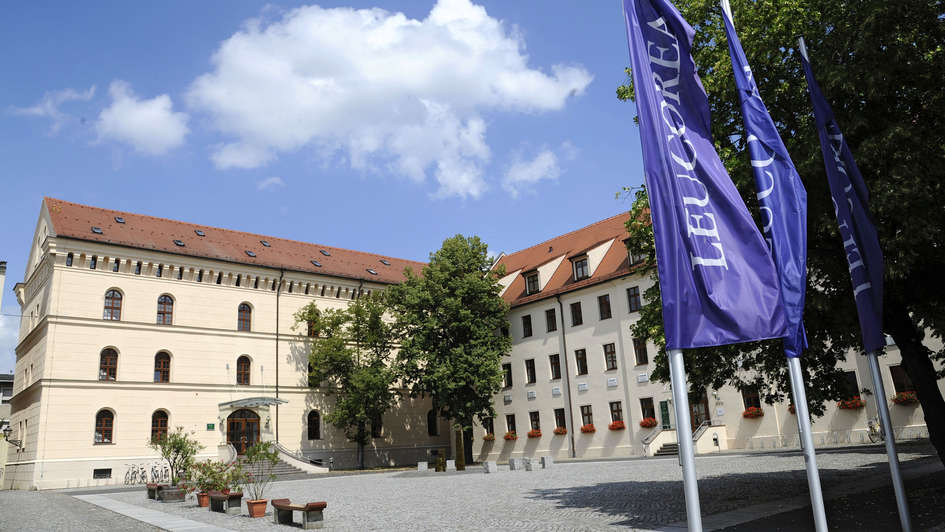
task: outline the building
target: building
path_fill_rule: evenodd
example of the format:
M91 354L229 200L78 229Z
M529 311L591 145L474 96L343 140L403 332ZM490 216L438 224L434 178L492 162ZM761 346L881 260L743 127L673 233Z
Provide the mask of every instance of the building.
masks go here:
M677 442L670 385L650 381L656 346L632 336L629 328L639 317L643 294L653 281L636 270L640 260L626 249L626 212L498 259L496 266L505 267L502 297L511 305L509 333L513 343L511 358L504 364L505 386L495 397L496 418L474 429L473 456L478 460L506 460L513 457L544 455L586 458L652 455L665 445ZM704 453L730 449L798 447L797 423L787 404L763 405L756 393L728 388L707 391L690 404L696 452ZM832 405L812 425L816 446L868 442L867 421L877 415L870 397L863 408L840 409ZM919 405L890 406L896 438L915 438L928 436ZM887 395L913 389L901 367L897 349L893 345L880 361ZM852 354L841 365L847 372L849 395L873 387L866 359ZM763 417L746 418L742 415L751 406L762 408ZM645 418L653 418L656 426L646 429L639 423ZM515 432L517 439L504 439L507 432Z
M295 325L293 313L314 300L321 308L341 308L353 299L402 280L404 268L421 269L421 263L349 250L104 209L47 198L42 203L24 277L13 289L22 308L11 407L12 438L23 443L9 448L4 488L26 489L123 483L127 471L156 464L157 454L146 446L151 436L178 426L194 432L204 447L200 457L220 458L260 440L278 440L286 457L300 453L310 459L332 460L337 467L353 467L357 447L321 419L331 407L331 398L307 384L307 329ZM412 464L450 446L445 423L429 416L429 401L405 399L383 421L383 427L366 451L366 464Z

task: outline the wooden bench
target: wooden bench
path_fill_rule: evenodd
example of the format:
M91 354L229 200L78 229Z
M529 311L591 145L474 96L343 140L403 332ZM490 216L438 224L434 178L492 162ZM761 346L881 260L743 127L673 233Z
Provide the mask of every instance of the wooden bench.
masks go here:
M146 486L148 499L156 499L157 495L158 483L147 483Z
M210 501L210 511L219 512L233 515L237 515L241 514L243 492L236 492L224 493L213 490L208 493Z
M321 529L323 526L323 511L327 506L327 502L310 502L304 505L296 504L292 504L290 499L274 499L270 502L273 508L273 521L277 524L293 524L293 511L298 511L302 512L302 529Z

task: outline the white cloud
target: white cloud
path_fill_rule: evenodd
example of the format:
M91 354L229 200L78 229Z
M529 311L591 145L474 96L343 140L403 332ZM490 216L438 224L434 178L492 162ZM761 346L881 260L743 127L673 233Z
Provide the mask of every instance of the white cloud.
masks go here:
M71 88L67 88L62 90L46 92L41 100L32 106L24 108L14 107L13 112L17 114L49 118L52 122L50 129L50 134L56 134L71 116L60 110L60 106L65 103L72 101L88 101L94 96L95 90L94 85L85 91L80 92Z
M556 180L561 174L558 158L555 153L546 148L541 150L535 157L529 160L523 160L517 155L505 174L503 181L503 187L513 198L518 196L520 192L530 189L534 184L542 180ZM562 147L566 149L570 142ZM570 152L566 152L566 156L570 156Z
M244 28L223 42L212 58L214 69L196 79L188 90L187 104L208 114L214 127L232 140L215 148L212 158L218 168L254 168L265 164L280 154L308 147L325 159L340 155L353 168L373 172L392 172L418 182L432 176L439 184L437 196L479 197L486 188L483 169L491 157L483 111L540 112L561 110L570 96L581 93L593 78L582 66L553 65L548 73L529 66L524 43L514 28L510 29L469 0L440 0L425 19L419 20L378 9L325 8L310 6L291 10L275 22L248 21Z
M112 100L112 104L101 112L96 127L100 139L109 139L129 144L137 151L151 155L160 155L181 145L188 132L187 121L188 117L185 113L172 111L173 103L166 93L149 100L140 99L133 93L129 84L123 81L117 80L111 83L109 90Z
M257 183L257 190L262 191L270 188L281 187L285 186L285 182L279 177L274 176L262 180Z

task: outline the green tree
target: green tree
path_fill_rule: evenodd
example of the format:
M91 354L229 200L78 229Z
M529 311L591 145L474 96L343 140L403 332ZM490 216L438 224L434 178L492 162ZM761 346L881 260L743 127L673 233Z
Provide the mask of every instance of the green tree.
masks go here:
M941 90L945 72L945 4L939 0L784 0L778 3L732 0L735 24L760 91L809 193L809 282L805 320L811 346L802 359L814 413L823 413L823 401L840 397L835 363L848 350L863 351L847 265L832 206L813 114L796 45L797 36L805 38L815 72L871 192L870 206L885 257L884 328L894 339L902 355L904 367L917 391L931 439L945 463L945 404L936 381L944 375L932 363L943 360L943 351L934 352L922 343L927 333L941 339L945 329L945 245L945 219L940 201L945 193L945 91ZM696 31L693 54L710 102L714 142L737 187L755 214L757 209L742 120L718 2L714 0L676 0L675 4ZM686 361L694 387L729 383L745 385L742 369L756 370L767 401L783 398L789 388L779 341L687 352ZM651 331L658 342L662 337L652 312L640 327ZM617 89L618 99L633 99L630 83ZM655 376L666 378L665 358ZM658 294L651 292L650 305L658 305Z
M313 386L323 386L326 394L334 396L335 404L325 418L332 425L343 430L347 437L358 444L358 465L364 469L364 447L373 435L369 425L379 428L384 413L391 408L398 395L395 387L396 373L391 365L393 361L393 328L384 318L386 307L382 296L372 295L357 299L344 309L319 310L313 302L296 313L296 325L307 327L313 338L309 354L310 366L309 383Z
M509 353L511 344L508 337L498 332L507 325L508 306L499 296L501 289L498 280L502 274L492 270L486 246L479 238L458 235L444 241L441 249L431 255L429 263L419 276L407 269L405 282L388 289L386 293L397 324L400 343L398 362L404 383L412 395L431 397L437 415L449 420L456 431L456 469L464 469L465 465L462 431L472 426L474 416L481 420L494 416L493 395L499 391L502 381L501 358Z
M176 486L193 464L194 457L204 447L196 440L194 432L186 433L183 427L176 427L176 430L151 439L148 446L159 452L162 457L168 464L171 476L171 485Z

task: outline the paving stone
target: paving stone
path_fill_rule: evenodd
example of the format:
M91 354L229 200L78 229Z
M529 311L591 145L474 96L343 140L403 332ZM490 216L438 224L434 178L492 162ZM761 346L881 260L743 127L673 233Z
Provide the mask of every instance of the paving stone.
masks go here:
M498 468L496 462L492 461L488 461L483 463L483 469L485 473L498 473Z
M417 471L427 471L428 469L428 463L426 462L418 462L417 465Z
M546 469L553 465L553 458L550 456L542 456L540 460L541 460L541 464L542 468Z

